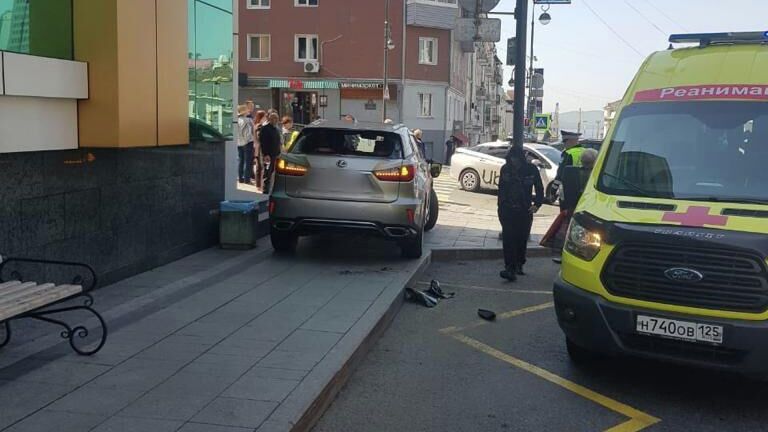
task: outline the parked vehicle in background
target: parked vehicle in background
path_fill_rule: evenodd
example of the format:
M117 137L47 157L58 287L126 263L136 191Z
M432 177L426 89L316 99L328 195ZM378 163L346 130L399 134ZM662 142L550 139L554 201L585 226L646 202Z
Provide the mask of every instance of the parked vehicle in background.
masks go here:
M509 141L497 141L481 144L473 147L457 149L451 160L451 175L456 179L463 190L475 192L485 189L490 190L497 190L500 170L505 162L505 158L510 146ZM557 199L557 190L554 181L561 158L561 152L545 144L525 143L524 148L527 157L533 164L538 166L546 194L546 201L553 204Z
M592 139L584 139L579 141L580 145L585 148L591 148L600 151L602 144L602 140ZM548 145L562 152L565 148L563 141L558 141L553 143L549 143Z
M290 152L281 156L276 165L277 177L269 204L272 244L276 251L289 252L295 249L299 237L328 231L368 233L398 242L405 257L416 258L422 256L423 234L435 226L438 215L438 198L433 189L433 177L439 176L442 166L430 163L421 155L408 129L402 125L321 120L310 124L302 130Z

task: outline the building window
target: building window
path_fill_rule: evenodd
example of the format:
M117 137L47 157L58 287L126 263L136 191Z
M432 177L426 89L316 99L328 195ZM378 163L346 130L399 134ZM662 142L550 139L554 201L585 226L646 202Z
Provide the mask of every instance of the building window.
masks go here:
M65 59L73 59L73 20L72 1L59 0L53 1L0 0L0 51L7 51L38 56Z
M318 1L320 0L295 0L295 6L300 7L317 7L318 5Z
M233 50L233 41L231 37L220 37L233 32L233 14L231 10L232 2L220 0L188 0L188 33L189 117L197 120L190 123L190 136L201 136L203 130L209 127L215 129L225 136L232 136L233 103L233 81L237 77L232 67L231 57Z
M428 93L418 93L419 101L419 117L432 117L432 94Z
M318 58L318 35L295 35L295 61L299 62L310 61L316 61Z
M256 35L248 34L248 61L269 61L271 58L271 39L270 35Z
M270 0L247 0L247 5L248 9L269 9L270 7Z
M436 38L420 37L419 40L419 64L433 65L437 65L437 53L438 41Z

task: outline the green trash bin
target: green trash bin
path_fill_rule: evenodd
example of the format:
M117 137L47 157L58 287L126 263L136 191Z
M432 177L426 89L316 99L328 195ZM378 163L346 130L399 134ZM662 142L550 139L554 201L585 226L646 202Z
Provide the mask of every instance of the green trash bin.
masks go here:
M249 249L255 247L258 239L258 202L254 201L223 201L220 205L220 244L221 248L230 249Z

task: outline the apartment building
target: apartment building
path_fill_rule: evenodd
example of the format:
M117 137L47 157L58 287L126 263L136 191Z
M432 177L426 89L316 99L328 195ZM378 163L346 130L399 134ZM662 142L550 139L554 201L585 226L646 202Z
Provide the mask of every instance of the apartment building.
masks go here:
M385 0L240 0L239 30L240 58L239 69L240 101L251 100L262 107L275 107L283 114L291 115L299 125L317 118L336 118L349 114L362 121L382 121L384 117ZM474 44L463 45L454 40L455 19L462 13L455 0L389 0L390 46L388 53L388 99L385 117L423 130L428 156L440 161L444 160L445 142L452 133L465 138L465 125L472 110L467 97ZM482 77L476 85L486 84L487 77Z

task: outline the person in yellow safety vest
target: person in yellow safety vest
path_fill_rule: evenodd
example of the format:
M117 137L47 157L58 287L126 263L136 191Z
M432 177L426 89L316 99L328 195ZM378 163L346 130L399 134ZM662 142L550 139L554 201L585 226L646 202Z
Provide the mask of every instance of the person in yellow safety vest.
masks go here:
M562 182L562 174L564 167L571 166L582 167L582 161L581 157L585 149L580 145L578 140L581 135L580 133L565 131L561 131L561 134L565 149L562 153L562 158L557 170L556 180L560 185ZM561 201L561 211L563 208L561 199Z
M293 130L294 125L293 120L290 116L284 116L281 121L282 125L282 129L283 145L284 152L289 152L294 144L299 132Z

